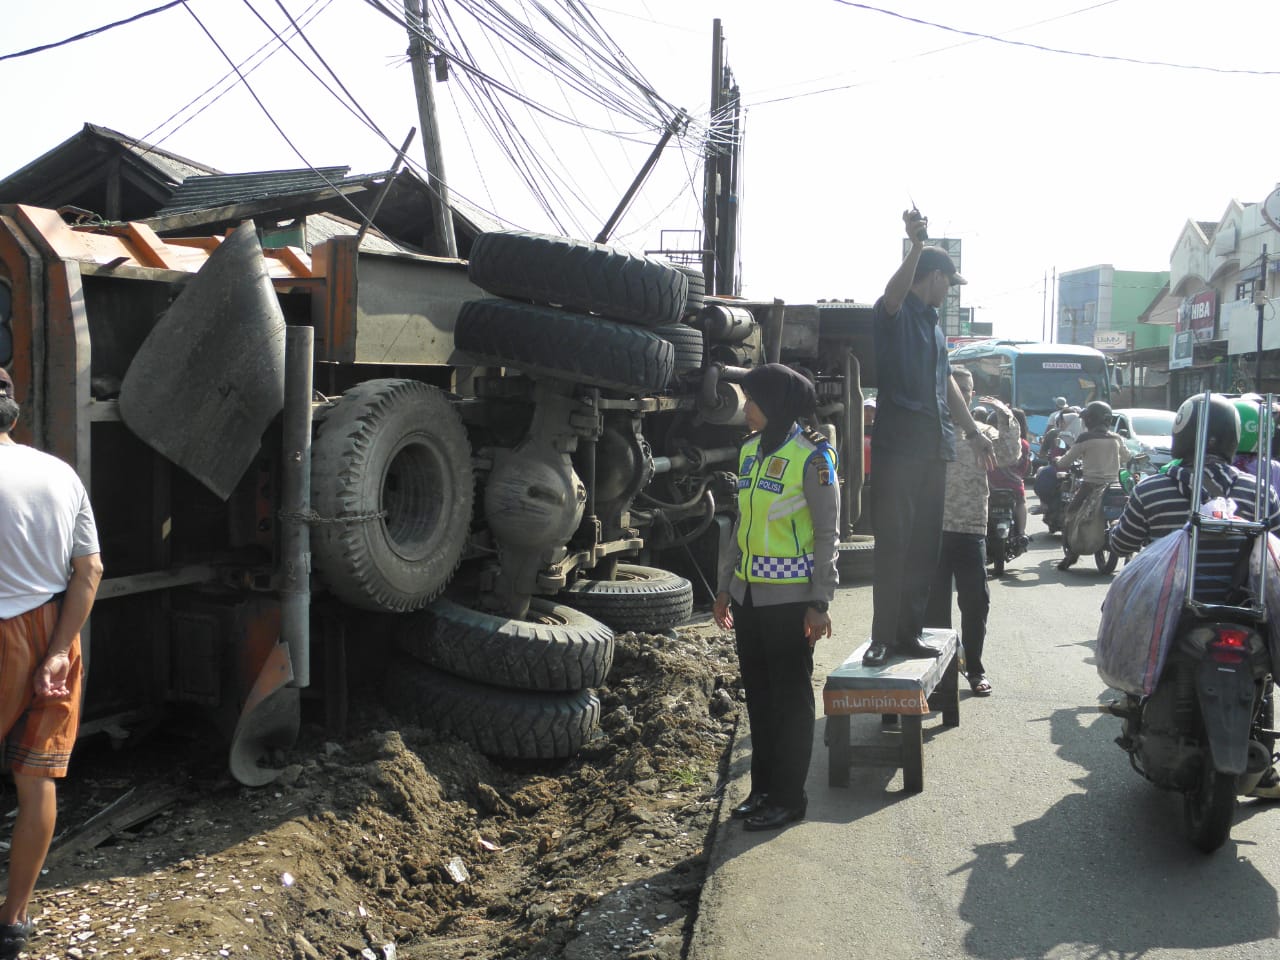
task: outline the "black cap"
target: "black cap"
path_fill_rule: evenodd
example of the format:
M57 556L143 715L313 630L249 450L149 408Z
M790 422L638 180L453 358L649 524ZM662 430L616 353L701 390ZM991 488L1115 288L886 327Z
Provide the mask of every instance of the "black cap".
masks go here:
M954 262L946 252L938 247L930 246L923 249L915 271L915 280L918 280L931 271L940 270L949 277L950 286L965 285L968 281L959 274Z
M0 397L5 397L12 398L14 395L14 386L11 377L5 369L0 368Z

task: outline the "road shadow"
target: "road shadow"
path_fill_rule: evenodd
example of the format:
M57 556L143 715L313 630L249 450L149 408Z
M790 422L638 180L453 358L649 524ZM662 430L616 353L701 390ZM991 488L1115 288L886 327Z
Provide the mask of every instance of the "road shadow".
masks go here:
M973 860L954 871L970 873L958 914L970 926L964 942L967 956L999 960L1047 959L1065 956L1133 960L1155 951L1209 949L1273 939L1280 928L1276 891L1268 880L1238 852L1240 844L1230 841L1213 856L1200 853L1182 837L1179 797L1153 789L1135 774L1129 779L1102 765L1109 741L1118 728L1086 707L1055 710L1046 720L1059 755L1083 770L1074 781L1083 791L1064 796L1039 817L1015 826L1012 841L977 845ZM1257 811L1241 807L1240 815L1251 816ZM1116 766L1125 762L1116 749Z

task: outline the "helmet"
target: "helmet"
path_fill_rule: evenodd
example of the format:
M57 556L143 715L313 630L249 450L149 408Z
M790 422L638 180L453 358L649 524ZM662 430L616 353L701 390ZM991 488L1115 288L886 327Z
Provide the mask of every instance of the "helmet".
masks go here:
M972 408L970 412L976 424L983 424L988 423L992 410L985 406L979 405Z
M1055 409L1062 409L1068 406L1068 400L1062 396L1054 398Z
M1113 415L1111 406L1103 401L1093 401L1086 405L1081 417L1086 427L1093 429L1108 429L1112 421Z
M1232 401L1239 417L1241 427L1237 453L1252 453L1257 449L1259 436L1259 408L1257 402L1244 396Z
M1241 430L1240 417L1234 405L1227 399L1219 394L1210 394L1208 414L1208 438L1207 451L1228 460L1234 456L1240 441ZM1172 456L1190 463L1194 457L1200 409L1204 402L1203 395L1195 395L1184 401L1178 409L1172 431Z
M999 428L1002 423L1003 415L998 408L994 407L989 409L986 418L986 423L992 426Z

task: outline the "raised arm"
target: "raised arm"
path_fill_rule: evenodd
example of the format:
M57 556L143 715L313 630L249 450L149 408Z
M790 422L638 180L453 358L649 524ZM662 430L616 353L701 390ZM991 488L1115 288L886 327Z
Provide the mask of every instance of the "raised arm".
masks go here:
M886 285L883 301L884 308L890 317L898 313L912 286L917 265L924 246L924 237L927 232L927 220L916 209L903 212L903 218L907 235L911 241L911 250Z

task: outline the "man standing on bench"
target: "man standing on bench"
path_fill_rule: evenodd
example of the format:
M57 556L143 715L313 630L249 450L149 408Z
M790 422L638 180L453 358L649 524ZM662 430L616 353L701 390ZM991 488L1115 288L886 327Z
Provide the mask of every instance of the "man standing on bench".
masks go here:
M871 513L875 544L872 636L862 663L880 667L894 654L909 657L937 657L938 651L920 640L931 581L939 559L947 462L955 459L955 423L974 446L984 469L994 465L992 442L979 431L951 375L943 332L938 325L938 312L950 287L966 283L948 254L938 247L924 247L928 221L915 209L903 212L910 250L873 309L878 394L872 446L876 475L871 494Z

